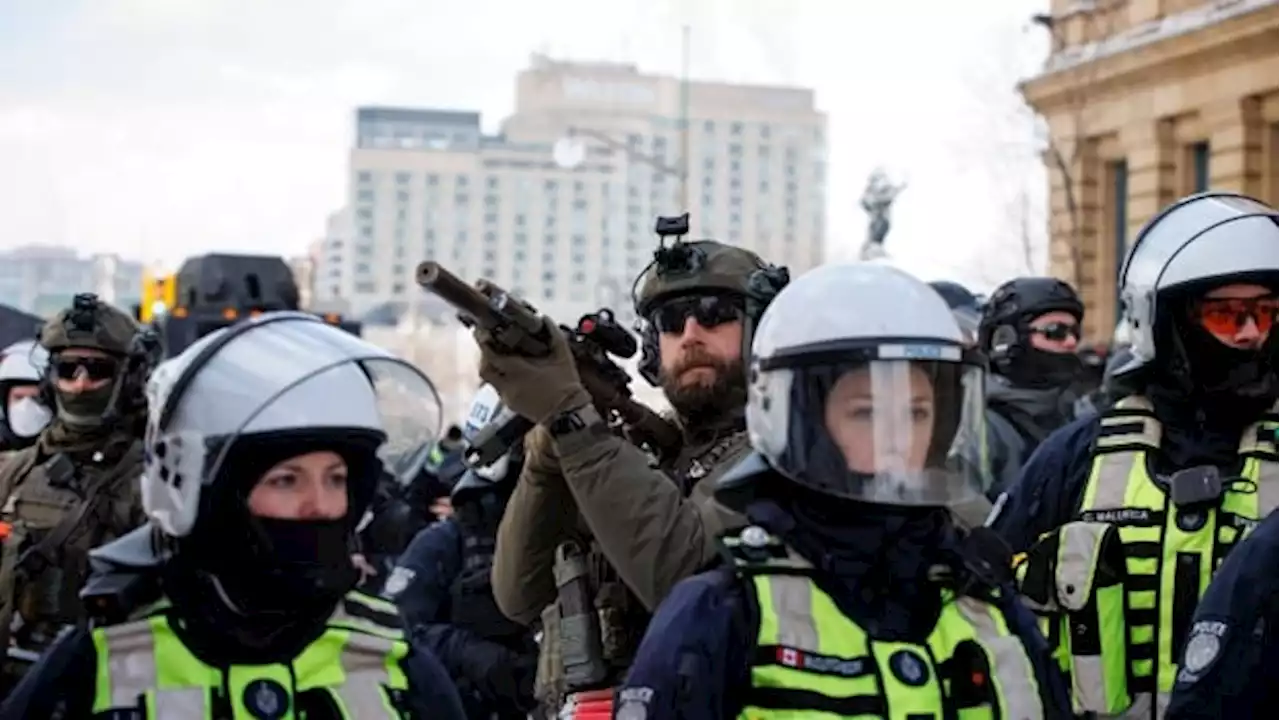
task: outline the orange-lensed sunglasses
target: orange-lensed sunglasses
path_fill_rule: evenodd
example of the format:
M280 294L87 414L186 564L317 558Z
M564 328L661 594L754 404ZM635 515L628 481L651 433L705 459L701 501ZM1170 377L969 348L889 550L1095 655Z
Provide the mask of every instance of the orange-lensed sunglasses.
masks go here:
M1194 316L1204 328L1215 335L1226 336L1235 336L1244 328L1248 320L1252 319L1259 333L1264 335L1268 333L1275 323L1277 317L1278 299L1273 296L1250 298L1209 298L1201 300L1194 306Z

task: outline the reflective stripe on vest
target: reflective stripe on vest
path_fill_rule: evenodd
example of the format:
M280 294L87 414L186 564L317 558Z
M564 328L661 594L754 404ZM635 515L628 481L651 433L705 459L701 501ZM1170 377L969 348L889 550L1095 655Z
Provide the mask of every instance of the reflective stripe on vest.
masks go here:
M271 680L292 694L327 688L342 717L352 720L368 718L401 718L386 689L405 690L408 682L399 664L408 652L399 630L349 613L351 603L371 612L394 615L394 605L360 594L350 593L331 616L326 631L302 651L290 665L232 666L226 670L225 689L235 718L260 717L260 712L245 708L246 688L256 680ZM172 630L168 615L161 611L140 620L92 631L98 660L94 713L117 709L142 709L146 718L210 718L212 712L211 693L224 687L223 670L206 665L192 654ZM291 698L279 720L295 720L295 702Z
M809 564L789 550L785 556L757 564L739 563L754 590L760 613L760 624L752 670L752 685L740 718L800 718L826 712L830 717L957 717L973 720L999 717L1008 720L1029 720L1045 716L1032 663L1020 639L1011 634L1000 611L992 605L971 597L947 598L936 626L924 645L872 640L859 626L845 616L804 571ZM957 674L983 690L981 699L956 700Z
M1127 672L1125 625L1124 550L1116 528L1106 523L1072 522L1044 536L1035 544L1015 570L1026 602L1039 615L1042 631L1056 646L1056 657L1071 676L1075 712L1105 714L1123 711L1131 706Z
M1180 512L1173 507L1165 490L1149 475L1147 453L1160 448L1162 429L1149 401L1139 396L1122 399L1100 419L1102 431L1093 451L1095 456L1078 515L1082 521L1109 523L1117 528L1125 556L1127 607L1125 614L1128 663L1134 702L1125 717L1162 715L1177 672L1176 660L1180 658L1193 611L1220 562L1247 532L1276 507L1280 488L1280 468L1277 464L1275 412L1245 429L1239 448L1242 461L1238 477L1226 479L1218 506L1195 512Z

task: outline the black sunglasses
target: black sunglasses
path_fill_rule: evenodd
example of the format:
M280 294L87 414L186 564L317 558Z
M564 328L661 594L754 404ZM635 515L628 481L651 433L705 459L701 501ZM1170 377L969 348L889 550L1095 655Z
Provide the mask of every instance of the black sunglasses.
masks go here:
M1040 335L1051 341L1061 342L1071 338L1079 340L1082 332L1078 324L1055 322L1039 326L1034 326L1029 329L1031 333Z
M701 327L710 329L729 322L742 319L744 312L741 301L728 297L715 295L684 297L670 300L656 307L650 314L650 321L660 333L682 333L689 318L693 318Z
M79 368L83 368L87 377L93 381L100 381L110 379L116 375L119 365L117 361L111 358L93 357L58 357L53 360L52 367L57 378L64 380L72 380L77 376Z

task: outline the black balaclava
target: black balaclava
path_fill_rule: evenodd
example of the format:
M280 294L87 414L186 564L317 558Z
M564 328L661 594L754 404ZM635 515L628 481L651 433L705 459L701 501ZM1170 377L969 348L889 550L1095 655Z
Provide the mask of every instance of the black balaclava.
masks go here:
M1277 401L1277 340L1275 328L1259 350L1240 350L1223 344L1191 317L1194 300L1203 294L1204 287L1176 295L1168 301L1169 312L1163 313L1155 328L1157 347L1170 349L1145 376L1149 379L1146 390L1164 426L1163 448L1168 461L1177 468L1204 464L1227 466L1236 462L1241 432Z
M194 647L203 649L215 662L258 663L293 657L323 629L325 620L341 598L360 578L349 557L355 552L355 527L370 502L382 466L376 455L380 437L347 431L340 437L316 438L311 430L307 438L284 432L268 438L239 438L232 447L213 484L206 486L201 501L200 515L192 534L178 542L178 555L168 564L165 583ZM322 449L339 453L348 465L348 513L341 519L289 520L252 516L247 509L247 498L263 474L279 462Z

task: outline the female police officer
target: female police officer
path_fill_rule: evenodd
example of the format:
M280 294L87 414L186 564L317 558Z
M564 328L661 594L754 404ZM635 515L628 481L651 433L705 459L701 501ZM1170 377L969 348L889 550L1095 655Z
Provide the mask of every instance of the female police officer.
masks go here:
M355 524L367 506L386 453L419 445L438 429L438 406L427 378L379 349L302 313L271 313L209 335L155 371L148 384L149 415L143 501L152 528L126 537L119 542L150 541L164 561L156 570L161 598L120 623L65 635L30 673L0 711L0 717L32 719L53 717L290 719L373 718L462 717L457 695L435 659L403 642L393 606L351 591L358 576L350 561ZM417 420L434 411L437 425Z
M947 506L981 492L982 469L965 460L982 424L982 364L970 350L945 302L929 286L887 265L825 265L790 283L767 309L753 341L747 419L754 455L718 483L717 498L755 523L722 542L733 564L693 577L677 587L656 613L617 701L617 718L834 717L1000 717L1021 720L1070 714L1066 691L1027 612L1019 607L1000 568L1008 555L984 546L982 529L966 540L954 527Z

